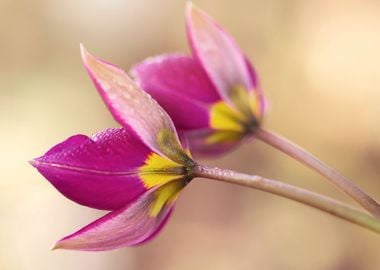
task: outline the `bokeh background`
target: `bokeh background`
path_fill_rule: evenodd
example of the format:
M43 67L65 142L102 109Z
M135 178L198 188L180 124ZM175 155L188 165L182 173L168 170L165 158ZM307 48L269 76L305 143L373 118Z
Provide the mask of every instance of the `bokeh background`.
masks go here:
M64 198L26 162L42 154L50 147L75 133L92 134L104 128L117 126L102 103L83 68L79 56L79 43L83 42L91 52L126 69L148 56L175 51L188 52L183 20L185 1L171 0L88 0L66 1L38 0L0 0L0 259L0 269L94 269L156 269L288 269L333 270L380 269L380 237L374 233L296 203L264 193L231 185L199 179L186 188L179 201L174 215L166 228L155 240L143 246L102 253L92 253L49 250L55 240L83 226L104 213L77 205ZM256 66L270 105L264 126L292 139L347 175L380 200L380 2L375 0L319 1L197 0L197 4L223 24L235 38ZM253 141L221 159L205 161L206 163L278 179L301 186L347 201L346 197L316 174L261 142Z

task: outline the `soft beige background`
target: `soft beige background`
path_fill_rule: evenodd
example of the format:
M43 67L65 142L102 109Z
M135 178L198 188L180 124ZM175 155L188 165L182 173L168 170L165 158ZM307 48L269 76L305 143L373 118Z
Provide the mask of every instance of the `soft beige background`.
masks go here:
M105 108L83 69L79 56L79 43L83 42L90 51L126 69L145 57L170 51L188 51L183 22L184 0L91 0L63 1L41 0L0 0L0 250L0 269L55 269L149 269L288 269L333 270L380 269L380 236L312 209L271 195L226 184L197 179L187 188L180 199L174 216L160 236L144 246L103 253L90 253L49 250L54 241L86 224L103 213L72 203L59 194L27 162L70 135L78 133L90 134L107 127L117 126ZM380 200L380 2L375 0L321 1L200 0L195 2L222 23L236 39L258 69L263 87L270 103L265 125L297 142L343 172ZM344 196L320 177L278 152L259 142L252 142L223 158L209 163L250 173L256 173L306 187L346 201Z

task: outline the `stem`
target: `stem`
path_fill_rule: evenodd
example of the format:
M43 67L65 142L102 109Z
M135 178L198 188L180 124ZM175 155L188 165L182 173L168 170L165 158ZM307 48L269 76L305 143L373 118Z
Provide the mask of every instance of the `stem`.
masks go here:
M256 130L255 137L279 150L316 171L317 172L328 179L374 216L376 217L380 217L380 205L371 197L352 182L338 172L327 165L299 146L280 136L269 131L260 128Z
M194 176L207 178L235 184L260 190L281 196L310 206L363 227L378 233L380 233L380 219L375 218L352 207L330 198L301 188L277 181L254 175L248 175L224 169L210 167L202 165L197 165L194 169Z

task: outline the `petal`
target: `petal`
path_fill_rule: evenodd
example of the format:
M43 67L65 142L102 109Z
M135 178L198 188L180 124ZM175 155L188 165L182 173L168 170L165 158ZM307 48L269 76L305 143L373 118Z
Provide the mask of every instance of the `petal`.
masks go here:
M148 92L168 113L173 120L175 125L179 129L196 129L208 127L209 123L209 104L220 100L218 94L200 65L195 61L191 57L177 54L164 55L148 59L134 66L131 72L134 76L142 89Z
M188 140L189 147L193 156L203 157L216 156L223 154L236 148L241 142L245 135L240 132L231 131L225 130L219 130L205 129L203 130L197 130L185 133L185 135Z
M150 149L165 156L175 161L182 164L188 159L181 146L173 123L165 111L146 93L140 89L124 71L91 55L81 45L81 51L83 63L95 85L112 114L117 121L124 126L132 129Z
M256 81L256 77L253 72L247 65L246 59L241 50L231 36L213 19L204 12L189 2L187 6L186 15L186 19L188 35L194 56L199 60L206 72L224 100L228 103L234 106L232 99L235 87L242 87L247 90L254 90Z
M55 248L80 250L95 251L99 251L115 249L127 246L132 246L140 244L151 239L159 232L168 219L178 195L187 182L181 180L173 181L157 188L151 189L140 197L134 202L119 210L114 211L93 222L75 233L68 236L57 242Z
M131 69L131 73L135 76L140 85L143 89L151 94L164 94L162 95L175 94L182 95L194 100L198 100L207 103L212 103L220 100L219 95L200 64L192 58L192 57L180 54L167 54L149 58L136 65Z
M259 110L257 117L259 119L261 119L263 116L267 108L267 100L266 100L259 82L259 80L256 72L255 69L250 62L249 59L245 58L246 65L253 85L254 85L257 97L257 99Z
M175 94L155 96L152 94L159 103L167 112L171 117L177 129L194 129L205 128L209 126L210 119L209 110L207 105L197 101Z
M70 199L80 204L99 209L114 210L125 206L128 202L132 201L146 191L146 187L136 171L145 163L147 159L152 153L140 140L126 130L121 129L108 129L97 134L91 138L83 135L76 135L69 138L51 149L43 156L32 161L32 165L36 167L40 173L52 183L61 193Z

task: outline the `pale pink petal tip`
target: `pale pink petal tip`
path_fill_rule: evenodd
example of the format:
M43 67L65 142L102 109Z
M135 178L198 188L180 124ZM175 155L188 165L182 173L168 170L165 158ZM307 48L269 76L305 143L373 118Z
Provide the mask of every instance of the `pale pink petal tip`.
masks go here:
M159 187L151 189L141 196L134 202L120 209L111 212L74 233L65 237L56 243L53 249L65 249L89 251L100 251L116 249L128 246L133 246L141 244L152 239L164 226L172 212L173 207L178 194L187 183L181 180L175 180Z
M95 86L102 97L109 110L117 121L125 127L133 130L150 149L171 159L178 162L183 162L184 155L173 123L169 116L153 98L145 92L121 69L115 66L93 56L85 50L81 44L81 53L84 65L88 72Z
M86 49L82 43L80 43L80 51L82 60L86 67L87 69L88 62L88 58L90 57L94 58Z
M188 11L193 8L194 5L192 1L186 1L186 11Z
M60 242L59 241L57 242L52 246L50 250L53 251L60 249L62 249L60 246Z
M232 37L211 17L205 12L189 2L186 8L186 24L191 47L194 57L200 62L222 98L228 103L233 105L230 99L232 92L237 87L242 87L249 91L256 90L254 74L251 74L246 58L240 48Z

